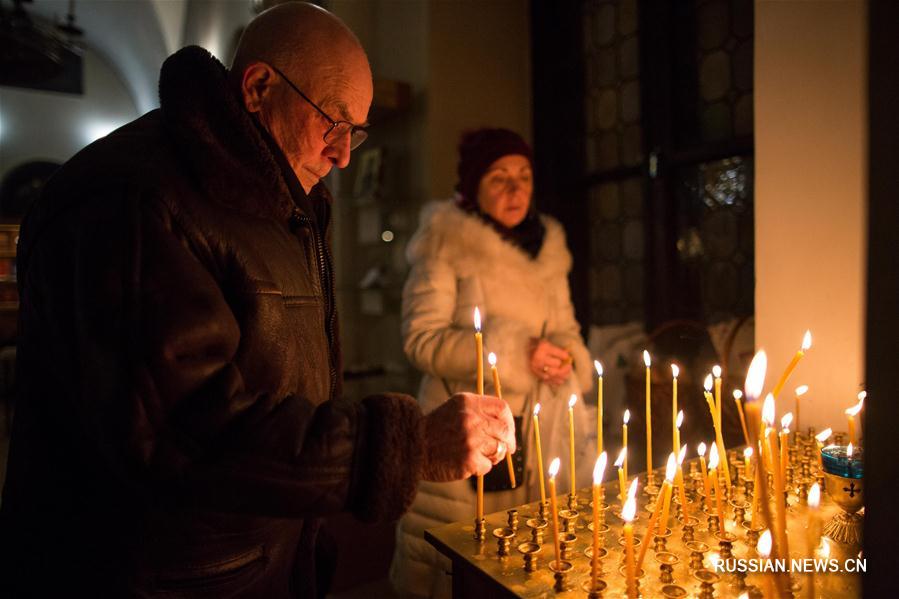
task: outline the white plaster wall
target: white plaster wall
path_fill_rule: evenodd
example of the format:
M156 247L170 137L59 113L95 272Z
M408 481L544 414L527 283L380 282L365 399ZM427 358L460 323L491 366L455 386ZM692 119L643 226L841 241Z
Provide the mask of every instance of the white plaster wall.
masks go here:
M772 387L800 344L805 329L811 329L815 343L793 375L778 404L778 415L792 409L793 388L803 383L810 385L809 399L802 411L804 424L846 431L845 409L855 403L856 394L863 382L867 208L866 185L867 54L866 3L860 0L794 1L756 0L755 5L755 110L756 344L769 352L768 390Z

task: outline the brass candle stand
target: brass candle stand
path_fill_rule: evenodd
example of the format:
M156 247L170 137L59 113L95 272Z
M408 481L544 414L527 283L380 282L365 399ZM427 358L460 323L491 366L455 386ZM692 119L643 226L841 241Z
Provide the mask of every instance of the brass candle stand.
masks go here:
M594 586L592 580L585 580L582 584L582 590L587 593L588 599L602 599L604 593L607 588L607 584L603 579L599 578Z
M654 551L659 552L663 552L667 551L667 542L668 538L672 535L672 530L666 527L664 530L657 531L653 538L654 543L653 547Z
M518 545L517 550L523 554L524 564L524 570L529 573L535 572L538 568L538 555L541 551L541 545L533 542L526 542Z
M492 534L497 539L498 545L498 555L501 557L505 557L509 555L509 551L512 539L514 538L516 533L510 528L504 527L494 529Z
M569 509L565 510L559 510L558 516L562 524L562 530L567 533L574 533L576 528L576 522L579 516L579 512L574 509Z
M486 541L486 521L484 518L478 519L476 518L474 522L474 539L477 541L482 543Z
M508 516L507 521L508 526L513 532L517 533L519 524L518 510L513 508L506 511Z
M682 519L682 540L684 543L688 543L694 540L695 528L698 524L699 520L692 516L690 516Z
M656 552L655 559L660 565L660 581L664 584L670 584L674 583L673 571L675 566L680 562L679 558L673 553L664 551Z
M698 569L693 573L693 577L700 583L700 588L697 597L700 599L713 599L715 595L715 590L714 585L718 583L721 577L716 573L705 569Z
M549 569L553 572L555 583L553 589L558 593L571 589L569 578L573 568L573 564L569 561L562 560L558 562L554 560L549 563Z
M690 551L689 568L692 570L698 570L703 568L704 559L705 553L709 550L709 546L705 543L698 541L693 541L686 543L687 550Z
M567 503L568 509L573 511L577 511L578 503L578 497L576 493L572 493L567 496Z
M665 584L661 589L662 596L666 599L681 599L687 596L688 594L687 590L680 586L673 584Z
M635 569L635 590L637 597L641 596L640 590L641 586L641 582L645 574L645 569L641 567ZM627 565L621 565L618 570L619 575L623 577L626 581L627 572L626 574ZM626 592L626 584L625 586L625 590ZM627 596L625 592L625 598Z
M578 537L573 533L567 532L559 535L560 551L562 560L565 561L572 559L573 553L573 547Z
M526 525L531 531L531 542L541 546L544 541L544 533L549 523L544 519L531 518L526 521Z

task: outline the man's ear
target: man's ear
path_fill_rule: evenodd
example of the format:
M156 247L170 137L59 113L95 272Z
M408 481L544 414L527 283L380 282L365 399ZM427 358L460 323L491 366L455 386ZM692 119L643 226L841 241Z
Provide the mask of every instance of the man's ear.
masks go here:
M271 92L272 85L274 80L274 73L270 67L264 63L260 62L255 62L246 67L243 72L240 83L241 96L248 112L255 113L260 111L266 98Z

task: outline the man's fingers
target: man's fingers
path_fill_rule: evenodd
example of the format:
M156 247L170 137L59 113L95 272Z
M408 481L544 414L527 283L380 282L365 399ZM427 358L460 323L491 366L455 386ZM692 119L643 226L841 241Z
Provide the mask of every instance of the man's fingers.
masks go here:
M472 464L474 475L484 475L492 469L493 465L490 459L489 459L479 452L475 452L476 455L473 456Z

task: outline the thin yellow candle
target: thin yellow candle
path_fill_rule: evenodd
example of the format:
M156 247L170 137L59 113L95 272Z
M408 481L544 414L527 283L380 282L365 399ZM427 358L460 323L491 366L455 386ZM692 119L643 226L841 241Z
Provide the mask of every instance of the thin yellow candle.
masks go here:
M855 432L855 416L861 411L867 392L863 391L858 394L859 402L851 408L845 410L848 420L849 442L855 445L857 442Z
M671 364L672 376L672 450L675 455L679 452L678 433L678 426L676 422L678 411L678 383L679 367L675 364Z
M807 393L809 389L809 385L801 385L794 390L795 398L794 415L795 429L797 433L801 433L801 427L800 418L801 410L800 412L801 397Z
M558 511L557 506L555 476L557 475L560 465L560 458L554 458L551 463L548 471L549 477L549 489L551 508L551 513L553 529L553 535L556 563L558 567L561 563L561 556L559 534Z
M493 380L496 396L501 399L502 397L502 390L497 368L497 358L494 352L490 352L488 355L488 361L491 366ZM517 484L512 456L511 452L506 452L506 463L511 486L511 488L515 488Z
M678 456L678 462L676 480L676 485L679 490L679 496L683 512L684 520L685 520L690 516L689 509L689 505L687 501L685 490L685 481L684 481L682 465L687 451L687 446L685 445L680 450Z
M594 365L598 376L597 385L597 445L598 453L600 454L604 451L603 442L603 369L602 365L598 360L594 360Z
M634 557L634 534L632 521L636 511L636 502L635 498L631 497L627 499L622 510L622 518L625 522L623 530L625 540L626 586L626 591L628 599L637 599L635 562Z
M742 391L738 389L733 391L733 396L738 412L745 443L748 447L751 445L750 441L743 408L741 400L743 395Z
M715 404L715 399L711 392L713 381L712 375L710 374L704 379L705 397L709 406L716 438L715 443L721 456L726 456L726 450L724 444L721 423L719 416L720 411ZM725 457L721 463L723 473L727 482L725 493L728 493L731 480L727 461Z
M619 497L623 507L623 505L626 499L625 492L625 482L626 480L623 467L626 460L626 448L623 448L620 452L614 464L617 469L619 485Z
M719 533L724 531L724 513L721 493L717 475L717 469L719 461L718 451L716 445L712 445L710 450L709 469L709 473L715 493L717 514L719 519Z
M712 367L712 373L714 377L714 394L717 411L717 417L720 424L722 417L721 386L722 388L722 369L718 364Z
M757 552L762 560L768 560L772 549L772 534L767 528L760 536L757 546ZM777 597L776 591L772 575L768 574L763 575L765 589L764 596L767 598L773 598Z
M744 476L745 480L749 480L750 476L751 460L753 453L753 449L750 447L746 447L743 452L744 462Z
M636 569L639 570L642 566L646 552L651 542L656 524L658 523L659 529L659 534L663 533L667 526L668 504L670 500L673 479L676 468L676 461L675 456L672 452L669 456L666 468L666 477L662 485L661 491L656 500L656 504L652 514L640 547L639 555L636 561Z
M772 392L772 394L776 399L778 396L790 375L804 355L805 352L809 350L812 344L812 337L810 332L808 329L805 334L800 348L793 357Z
M571 394L568 404L569 439L570 453L570 481L571 489L570 493L572 496L576 495L576 479L575 456L574 431L574 423L573 408L577 400L577 394Z
M822 459L821 452L823 445L832 435L832 428L826 428L815 436L817 447L817 453L819 469L823 469L823 464Z
M710 483L706 464L705 455L707 449L706 444L703 442L699 444L697 451L700 458L700 463L703 482L704 493L706 502L706 511L710 513L712 509L711 502Z
M476 390L479 395L484 395L483 351L483 340L481 330L481 318L479 309L477 306L474 310L475 342L476 346ZM478 475L476 480L477 484L476 495L476 519L478 523L484 518L484 484L483 475Z
M627 458L628 438L628 424L630 416L629 410L626 409L623 416L623 427L622 431L623 439L623 450L624 460L622 465L625 480L628 480L628 462Z
M680 452L680 432L679 430L683 422L684 414L682 410L677 412L677 417L675 421L674 434L674 449L676 454Z
M818 509L820 501L820 489L818 483L814 483L809 490L807 502L808 507L806 547L810 558L815 559L815 551L819 543L820 531L820 521L818 513ZM812 567L809 582L806 589L806 595L808 599L814 599L815 595L814 589L815 583L815 569Z
M593 472L593 534L592 543L593 553L591 567L591 588L596 588L597 584L599 568L599 534L600 524L599 517L602 500L602 482L607 460L607 453L601 452L595 464Z
M643 358L645 366L645 406L646 428L646 447L647 469L647 477L652 471L652 440L651 397L651 360L648 351L643 350Z
M786 517L784 501L784 478L781 468L774 461L773 452L769 446L768 451L772 461L770 468L774 476L774 507L775 525L773 531L778 556L789 556L786 531ZM763 407L763 420L769 427L773 426L775 407L774 395L769 393L766 397Z
M538 476L540 483L540 489L541 505L546 502L546 494L544 480L542 453L540 434L539 415L541 407L540 403L537 403L534 408L533 413L533 418L535 441L538 472Z
M780 474L783 481L786 481L786 472L788 463L789 437L790 427L793 417L792 413L786 413L781 420L780 445Z

